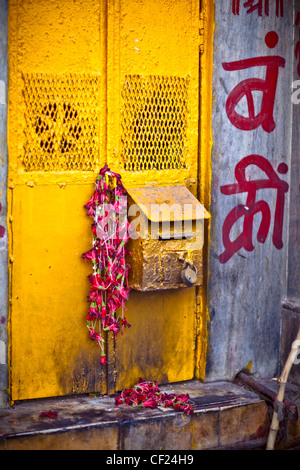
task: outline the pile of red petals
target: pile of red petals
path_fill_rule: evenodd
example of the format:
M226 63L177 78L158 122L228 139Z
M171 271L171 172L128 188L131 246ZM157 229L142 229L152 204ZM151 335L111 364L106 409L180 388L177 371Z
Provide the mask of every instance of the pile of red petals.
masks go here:
M81 256L87 262L91 262L93 266L93 274L89 275L90 287L90 293L88 299L90 305L87 317L87 324L91 340L95 340L101 351L100 364L107 364L104 344L103 331L113 331L116 340L119 332L123 333L125 327L131 327L124 316L125 302L129 296L128 272L130 267L126 262L125 257L129 253L126 249L126 245L130 236L130 226L127 219L127 192L121 182L121 176L110 170L106 164L100 171L97 178L95 191L91 199L85 206L88 210L87 215L93 218L92 228L93 236L93 247Z
M54 419L58 418L57 417L57 412L55 411L50 411L52 410L45 412L41 412L40 415L40 417L46 417Z
M192 414L194 411L192 407L188 402L189 398L189 394L173 394L163 393L159 390L157 382L145 381L140 378L134 387L123 390L120 395L115 396L115 402L116 406L124 404L127 406L136 406L154 409L158 407L169 407L174 409L187 415Z

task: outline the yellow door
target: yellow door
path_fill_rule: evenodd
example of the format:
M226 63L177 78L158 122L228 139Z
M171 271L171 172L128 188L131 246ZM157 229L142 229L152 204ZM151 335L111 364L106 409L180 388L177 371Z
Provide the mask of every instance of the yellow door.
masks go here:
M112 393L134 383L139 377L166 382L193 379L197 362L197 339L199 335L199 319L196 314L196 289L191 288L149 293L131 292L126 316L131 326L115 343L112 335L107 339L108 367L100 367L99 352L89 337L86 322L90 267L80 257L92 244L91 221L84 206L91 197L98 172L106 162L112 170L120 173L125 187L143 186L148 184L165 185L185 184L193 194L197 195L198 173L199 99L199 2L194 0L143 0L139 1L69 0L11 0L10 7L9 153L10 255L10 330L11 400L91 392Z

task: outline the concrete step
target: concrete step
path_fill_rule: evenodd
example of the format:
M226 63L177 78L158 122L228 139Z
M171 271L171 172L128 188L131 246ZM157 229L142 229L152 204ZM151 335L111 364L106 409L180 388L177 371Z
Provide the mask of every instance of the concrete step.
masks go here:
M53 398L21 402L8 409L0 410L0 450L19 450L155 450L193 450L231 448L263 448L266 442L269 426L268 406L257 394L229 382L219 382L206 384L194 380L188 382L159 386L160 390L169 393L188 393L195 412L188 416L180 412L166 408L150 409L121 405L116 409L114 397L101 396L82 396L62 398ZM40 413L51 411L57 412L56 418L41 417Z

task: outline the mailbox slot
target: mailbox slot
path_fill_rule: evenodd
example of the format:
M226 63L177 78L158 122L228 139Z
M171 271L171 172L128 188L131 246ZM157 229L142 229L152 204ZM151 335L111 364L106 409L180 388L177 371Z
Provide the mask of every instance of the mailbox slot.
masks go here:
M159 240L166 240L183 239L189 239L189 240L195 237L195 233L191 232L181 232L177 233L165 234L163 233L159 234Z

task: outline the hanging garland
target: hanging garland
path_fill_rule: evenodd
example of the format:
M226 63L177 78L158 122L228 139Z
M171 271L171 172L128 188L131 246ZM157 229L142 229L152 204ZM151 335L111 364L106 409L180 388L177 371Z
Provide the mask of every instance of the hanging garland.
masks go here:
M107 364L105 350L105 341L103 337L103 331L113 331L116 340L119 332L124 333L124 328L132 326L127 322L124 312L125 308L124 303L128 300L130 288L128 282L128 272L130 267L126 262L125 258L128 253L126 245L130 235L130 226L127 220L127 192L122 183L120 175L112 171L106 165L100 171L96 181L96 189L91 199L84 207L88 209L87 215L93 218L92 228L93 236L93 247L81 256L87 262L92 262L94 272L88 276L90 283L90 293L88 297L90 305L87 317L87 325L91 339L96 341L101 351L100 364Z

